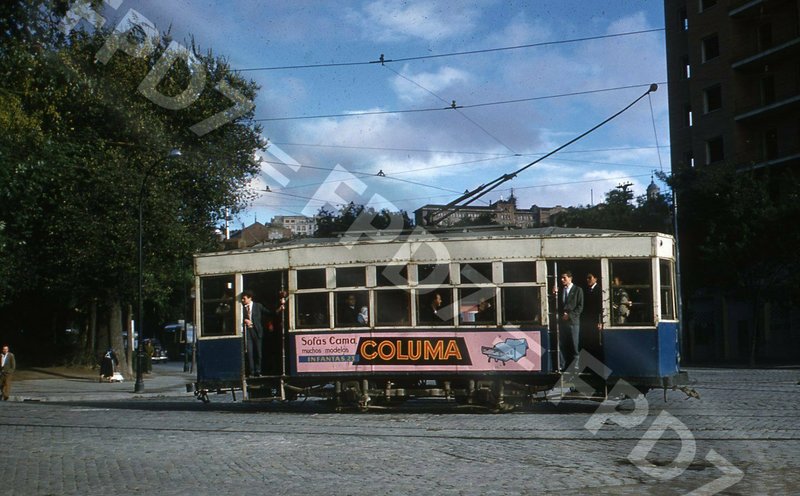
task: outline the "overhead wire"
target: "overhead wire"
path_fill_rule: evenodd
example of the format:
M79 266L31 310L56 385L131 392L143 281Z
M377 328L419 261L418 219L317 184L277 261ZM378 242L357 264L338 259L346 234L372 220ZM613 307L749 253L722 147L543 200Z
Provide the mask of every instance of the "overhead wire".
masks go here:
M382 53L378 60L295 65L264 67L242 68L236 70L240 72L267 71L280 70L321 68L340 67L394 63L440 58L489 53L564 44L574 43L619 37L630 36L665 31L665 28L653 28L653 29L624 32L561 40L540 42L520 45L455 52L390 59L385 58Z
M435 225L451 216L461 209L495 189L500 185L515 178L520 173L586 136L617 117L629 109L644 97L657 90L657 84L652 83L646 92L622 109L585 132L541 157L531 162L511 173L504 174L492 181L481 185L471 191L468 191L461 196L446 205L439 213L444 213L440 216L428 220ZM458 204L462 202L466 202L460 205Z
M396 113L425 112L447 110L456 110L463 117L505 148L511 151L513 155L497 154L492 158L482 160L493 160L515 156L522 156L507 145L479 124L460 111L460 109L486 106L518 103L539 100L589 94L640 87L645 85L630 85L611 88L607 88L553 95L492 102L487 102L469 105L457 105L454 99L450 106L445 108L415 109L387 111L354 112L343 114L333 114L310 116L267 118L253 120L262 122L269 121L321 118L363 116ZM267 68L240 69L239 71L266 70L297 68L326 67L349 65L361 65L381 63L385 68L387 63L406 62L408 61L493 52L584 41L662 31L664 28L654 29L572 39L496 48L395 59L386 59L382 53L379 60L371 61L364 63L349 63L315 64L303 66L290 66ZM448 164L431 167L398 172L390 176L365 173L355 173L365 177L389 177L390 179L452 192L454 191L392 176L399 174L417 172L423 170L453 166ZM446 104L447 101L410 78L391 68L387 67L391 72L422 89ZM554 151L527 165L513 174L513 176L537 162L551 155ZM658 142L655 147L661 161ZM494 189L497 185L493 185L488 190ZM481 193L474 201L486 193ZM309 201L314 199L306 197ZM571 153L580 153L575 151Z
M405 179L394 177L390 175L381 175L374 173L370 173L358 171L346 171L350 174L364 178L369 178L378 177L419 186L430 188L457 194L462 193L459 191L433 185ZM292 189L297 189L316 186L329 183L345 182L349 179L331 179L316 183L305 184L287 188L285 187L281 190ZM316 170L322 170L331 172L335 171L335 168L299 164L303 167ZM284 162L263 160L262 162L281 166Z
M539 188L545 188L563 186L570 186L578 184L584 184L610 181L615 182L627 179L649 177L649 174L638 174L636 175L628 175L616 177L599 178L575 181L574 180L555 183L540 184L523 186L516 186L512 188L499 189L498 192L506 192ZM432 199L436 198L449 197L449 195L428 195L418 197L391 199L374 202L373 205L378 205L382 204L395 205L399 203L408 202L424 199ZM328 199L318 198L287 193L281 190L272 191L259 191L263 194L274 194L316 202L323 204L328 203Z
M489 152L473 151L441 150L420 149L365 146L303 143L281 142L271 142L281 146L289 146L308 147L353 149L358 150L393 151L404 152L425 153L444 154L489 155L500 158L509 157L514 156L509 154ZM561 154L591 153L613 151L639 150L644 149L657 148L654 146L630 146L628 147L616 147L574 150L562 150ZM544 155L545 151L538 153L523 153L522 156ZM669 148L671 145L658 145L659 148Z
M294 120L349 117L356 117L376 115L434 112L449 111L453 109L452 105L444 107L413 109L379 110L342 113L338 114L324 114L304 116L296 116L264 118L253 119L254 122L268 122ZM475 104L465 104L457 105L457 108L464 109L488 106L503 105L550 99L584 95L638 88L649 87L651 83L647 83L589 90L572 92L559 94L524 98L492 102L487 102ZM654 84L664 85L669 83L661 81Z
M461 107L457 105L455 100L451 101L450 108L456 111L461 116L499 144L513 153L517 153L505 143L460 110ZM423 86L417 82L388 66L383 66L388 70L405 80L420 88L446 104L447 104L447 100L446 100L429 89Z

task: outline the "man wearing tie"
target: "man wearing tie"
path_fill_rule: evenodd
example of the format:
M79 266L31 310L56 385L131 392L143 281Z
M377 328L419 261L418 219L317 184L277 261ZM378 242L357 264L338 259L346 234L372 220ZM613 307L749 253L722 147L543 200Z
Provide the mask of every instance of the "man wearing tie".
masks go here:
M584 293L584 310L581 316L580 348L586 350L598 359L602 359L601 334L603 327L602 291L595 273L589 272L586 277L586 289Z
M566 271L561 274L560 279L562 286L558 294L558 304L560 325L559 330L560 345L559 350L559 364L562 371L578 356L579 350L580 318L584 305L583 289L573 283L573 276L571 271Z
M261 362L264 328L262 318L270 312L261 304L253 300L253 292L250 290L243 290L241 298L241 302L243 306L243 324L246 343L247 356L249 368L248 372L250 376L257 377L261 376Z

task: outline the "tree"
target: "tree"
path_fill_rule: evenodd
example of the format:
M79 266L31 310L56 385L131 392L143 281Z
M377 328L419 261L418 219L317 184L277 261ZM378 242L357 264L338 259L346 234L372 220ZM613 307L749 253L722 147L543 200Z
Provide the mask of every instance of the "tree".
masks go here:
M137 242L139 197L145 177L144 212L145 297L150 328L142 332L151 335L154 323L170 313L169 302L191 282L191 253L215 246L214 228L226 208L236 212L250 200L243 187L259 169L253 154L264 145L250 112L201 136L191 130L194 124L231 107L231 100L215 89L224 84L252 102L258 87L233 73L224 59L200 51L192 42L190 49L197 64L174 62L155 88L165 97L176 97L192 84L192 79L200 70L206 77L192 104L178 110L158 105L141 93L140 85L168 52L169 36L164 36L149 56L135 57L118 51L104 64L95 59L111 33L105 30L72 31L69 37L60 36L55 24L61 19L50 7L57 5L65 13L67 2L17 2L2 7L16 18L4 18L0 54L0 73L5 78L0 93L0 123L6 131L0 137L0 254L5 259L0 272L0 307L6 308L8 328L20 330L40 343L55 344L59 331L73 319L85 329L96 320L92 308L98 308L100 329L108 329L111 344L121 348L123 324L137 296ZM51 317L36 320L36 328L30 328L30 311L43 311L43 301ZM163 160L170 148L180 148L183 154L178 160Z
M366 207L362 205L357 205L352 202L340 207L338 214L321 206L317 216L317 228L314 237L331 237L342 234L358 235L363 232L379 230L404 230L413 228L413 222L405 211L392 212L387 209L376 211L371 207Z
M497 221L494 219L494 215L490 213L482 213L473 219L468 218L464 218L453 224L453 227L485 226L495 225L499 225Z
M554 216L552 220L553 225L564 227L574 227L636 231L660 232L669 234L673 232L672 217L672 200L670 196L659 193L655 198L649 198L645 195L635 198L635 206L633 192L629 190L629 184L624 184L606 193L606 202L595 206L577 207L569 207L567 211Z
M764 334L762 314L768 302L790 308L797 306L800 294L793 277L800 265L796 252L800 236L794 226L800 213L798 190L800 183L791 170L739 171L725 164L683 170L670 178L680 201L679 232L682 253L685 293L688 297L702 290L713 290L751 303L756 327L751 334L750 358L751 364L755 362L758 344Z

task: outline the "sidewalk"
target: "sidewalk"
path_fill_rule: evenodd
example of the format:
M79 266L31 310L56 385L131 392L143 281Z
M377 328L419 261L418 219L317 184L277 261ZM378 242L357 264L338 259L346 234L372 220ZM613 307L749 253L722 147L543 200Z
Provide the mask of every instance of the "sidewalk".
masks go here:
M100 382L96 371L88 369L41 368L26 370L19 370L13 383L9 401L42 401L57 402L80 401L103 401L126 400L141 398L184 397L190 399L194 396L186 391L186 384L196 381L196 374L183 372L183 362L154 363L152 373L143 375L144 393L134 393L135 379L114 383Z

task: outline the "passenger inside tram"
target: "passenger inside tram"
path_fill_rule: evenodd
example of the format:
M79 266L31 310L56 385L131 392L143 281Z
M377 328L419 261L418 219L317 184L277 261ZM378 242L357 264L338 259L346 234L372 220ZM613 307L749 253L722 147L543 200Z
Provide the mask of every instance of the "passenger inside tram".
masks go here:
M419 321L424 324L443 325L450 323L451 319L441 292L437 291L428 295L428 303L423 305L419 310Z

